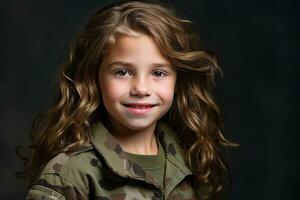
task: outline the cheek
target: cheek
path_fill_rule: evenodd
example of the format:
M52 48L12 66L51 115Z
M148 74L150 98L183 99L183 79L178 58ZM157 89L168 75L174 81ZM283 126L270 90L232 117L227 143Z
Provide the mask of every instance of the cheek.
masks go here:
M175 84L174 81L170 81L170 82L165 83L167 84L162 84L158 87L158 91L161 98L167 103L172 103L174 95Z
M101 86L100 85L102 97L105 104L106 103L111 104L118 100L123 96L126 89L124 85L125 84L120 84L119 82L111 81L107 81L103 80L105 81L100 82Z

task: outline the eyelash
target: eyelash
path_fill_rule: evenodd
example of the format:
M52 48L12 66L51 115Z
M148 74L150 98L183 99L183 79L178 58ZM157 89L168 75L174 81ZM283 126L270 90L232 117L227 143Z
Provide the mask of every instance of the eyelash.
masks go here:
M158 71L154 71L153 74L157 73L155 74L159 73L163 76L155 76L158 77L163 77L167 76L167 73L163 71L159 70Z
M122 77L126 75L124 75L120 74L124 72L130 74L131 74L128 70L124 69L121 69L117 71L114 73L116 76Z
M132 74L129 70L125 69L121 69L117 71L114 73L114 74L119 77L123 77L127 75L126 74L127 72L129 76L130 75ZM154 75L154 76L159 78L167 76L167 73L166 72L161 70L158 70L151 73ZM124 74L121 74L122 73Z

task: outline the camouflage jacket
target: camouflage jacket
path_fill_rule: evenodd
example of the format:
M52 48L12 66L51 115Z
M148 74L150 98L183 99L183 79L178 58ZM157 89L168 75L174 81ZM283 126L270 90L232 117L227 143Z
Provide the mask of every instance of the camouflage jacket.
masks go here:
M166 123L160 123L157 134L166 154L164 185L160 185L155 178L150 175L139 165L128 158L121 147L103 125L100 121L92 127L91 142L85 145L79 150L70 154L60 153L49 162L46 166L36 182L29 191L27 196L27 200L63 200L68 199L85 200L89 199L104 200L141 200L146 199L157 200L161 199L184 200L193 200L200 199L200 191L196 189L195 178L190 169L186 166L173 130Z

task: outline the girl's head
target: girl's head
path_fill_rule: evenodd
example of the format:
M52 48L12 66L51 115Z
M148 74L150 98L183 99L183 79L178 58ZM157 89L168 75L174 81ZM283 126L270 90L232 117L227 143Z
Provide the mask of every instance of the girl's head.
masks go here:
M216 62L213 58L200 50L196 34L193 33L191 28L192 24L187 20L179 18L173 10L164 6L149 2L143 1L126 1L126 2L114 4L97 11L90 19L82 31L73 42L69 58L62 71L63 76L61 80L62 85L70 86L74 88L74 94L81 103L81 108L86 110L88 115L93 113L97 116L97 112L106 110L116 118L123 121L127 118L121 119L117 108L114 108L110 97L106 85L113 85L104 81L107 80L114 80L102 78L99 72L112 73L119 69L126 69L133 77L142 78L136 76L138 72L136 69L141 69L145 65L162 64L152 60L150 51L152 46L155 48L155 56L159 56L158 60L165 64L164 67L169 68L171 73L164 78L156 79L155 84L141 83L149 80L137 80L141 82L136 84L145 84L161 93L169 96L168 101L172 100L174 88L173 83L164 88L165 79L169 80L170 76L176 79L176 71L178 71L178 79L176 85L177 94L187 97L187 90L200 89L192 83L202 75L206 80L214 71L218 69ZM154 99L149 99L141 98L121 99L120 103L126 104L141 103L159 104L159 95ZM135 52L120 49L118 44L124 44L130 40L134 43L139 41L144 48L140 51L135 49ZM127 61L130 57L129 52L139 57L140 62L132 63L119 63L112 65L113 61ZM124 87L124 80L116 79L120 84L108 90L121 91ZM170 106L169 102L155 118L157 120L163 116ZM163 73L163 68L156 65L156 72L152 76L159 71ZM128 55L124 55L121 51L128 53ZM148 71L155 70L153 66ZM146 46L150 41L151 45ZM147 51L148 46L150 48L148 53ZM119 60L116 56L122 57ZM110 71L107 70L109 64ZM128 44L124 46L129 48Z
M223 183L222 175L226 170L224 159L220 151L220 147L232 144L222 136L220 112L212 95L214 73L220 70L214 57L202 51L197 35L193 31L191 22L178 17L174 10L166 6L148 1L123 1L103 8L94 13L72 43L69 56L61 68L59 83L60 87L52 107L49 111L39 118L38 123L43 125L33 129L32 157L28 159L29 174L33 179L49 159L62 151L70 151L77 148L83 143L89 141L89 132L91 125L107 112L114 119L127 125L132 128L139 129L148 124L156 121L162 117L173 124L178 132L178 136L184 138L182 146L186 155L187 164L202 182L213 186L213 191L220 190ZM147 118L147 109L145 109L140 113L129 107L140 106L152 110L155 114ZM127 119L131 117L135 119L134 123ZM122 106L128 108L125 114Z

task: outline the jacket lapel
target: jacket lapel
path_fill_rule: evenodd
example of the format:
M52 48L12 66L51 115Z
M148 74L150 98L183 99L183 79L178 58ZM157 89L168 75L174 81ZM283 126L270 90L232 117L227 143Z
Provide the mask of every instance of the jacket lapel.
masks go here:
M92 143L95 148L103 157L106 163L111 170L117 174L122 177L135 179L144 181L152 184L160 188L163 186L158 185L153 177L148 173L139 165L130 159L125 153L122 148L101 122L97 122L92 128L92 134L91 132L92 139Z
M185 177L189 175L192 175L192 171L186 166L183 153L180 146L178 142L178 138L175 131L168 124L164 123L159 123L158 128L159 130L158 135L166 153L166 166L165 181L164 185L165 191L164 189L166 199L174 188L181 182L182 182Z
M157 183L154 178L148 173L139 165L133 161L128 158L126 154L122 149L122 148L101 122L97 122L92 128L91 135L91 140L94 147L103 157L106 163L111 170L117 174L122 177L135 179L144 181L150 183L163 190L164 190L162 186ZM158 137L165 151L166 155L166 166L165 183L164 187L168 193L180 182L184 179L185 176L192 174L192 173L185 164L181 150L179 145L176 139L176 135L174 131L165 123L159 122L157 126L157 131Z

